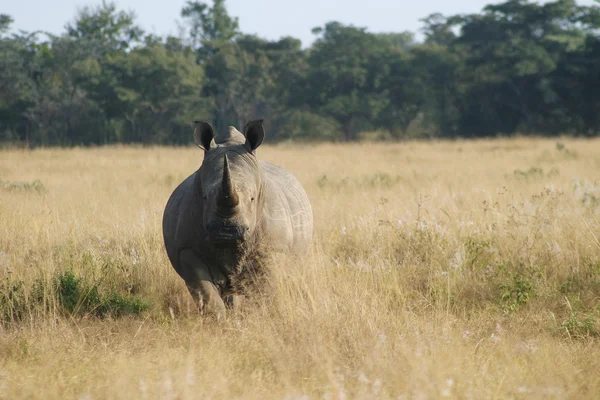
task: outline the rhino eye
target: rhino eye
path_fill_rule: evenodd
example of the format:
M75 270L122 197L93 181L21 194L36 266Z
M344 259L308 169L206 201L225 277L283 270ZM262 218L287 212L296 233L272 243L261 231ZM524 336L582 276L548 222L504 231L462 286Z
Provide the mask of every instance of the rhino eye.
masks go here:
M205 194L203 197L204 200L207 200L207 196Z
M253 196L251 199L251 201L254 201L255 200Z

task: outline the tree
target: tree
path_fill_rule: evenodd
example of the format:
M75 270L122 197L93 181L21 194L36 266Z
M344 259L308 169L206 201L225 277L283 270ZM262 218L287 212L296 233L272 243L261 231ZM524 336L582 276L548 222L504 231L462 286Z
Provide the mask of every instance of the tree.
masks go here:
M181 10L181 15L186 21L189 27L190 44L197 52L197 62L204 63L207 58L215 54L221 46L232 41L239 33L238 19L229 15L225 5L225 0L215 0L212 8L205 3L194 0L186 2L186 6Z
M192 120L209 119L221 132L229 125L243 126L250 119L263 118L272 139L358 139L364 130L388 130L395 139L412 135L437 137L478 136L535 132L550 135L566 133L596 135L600 132L600 96L596 89L600 84L600 6L578 6L574 0L555 0L543 3L524 0L508 0L488 5L479 13L449 16L434 13L424 19L425 42L418 44L410 32L372 33L362 28L333 21L313 30L317 37L311 48L303 49L300 40L288 37L273 41L240 32L238 19L229 14L224 0L207 3L189 0L180 12L188 31L175 38L144 33L137 25L133 13L121 11L111 2L81 9L60 35L11 31L12 17L0 13L0 140L46 145L64 145L114 143L188 143Z
M587 136L597 136L600 132L600 98L596 89L600 83L600 71L597 67L600 62L600 38L597 33L600 28L600 6L591 8L580 8L575 15L574 20L585 34L585 43L581 46L567 51L561 58L552 76L552 86L561 102L563 118L569 124L571 132L583 134Z
M38 86L39 98L46 101L36 101L29 114L46 142L64 145L81 144L100 144L108 142L106 128L107 118L105 106L108 99L104 99L93 90L103 78L104 43L98 38L86 38L76 39L67 35L59 36L49 35L49 41L44 43L45 51L41 53L42 77Z
M424 75L422 71L418 70L415 64L415 59L411 54L396 53L392 52L387 63L389 67L389 71L384 81L383 85L386 89L388 98L387 104L380 116L380 121L382 126L389 130L392 136L397 139L402 136L406 137L409 127L417 118L421 112L426 100L424 90L425 86Z
M4 34L5 33L9 30L10 26L14 21L12 17L6 14L0 14L0 34Z
M458 123L460 118L461 84L461 76L462 56L448 47L435 44L426 44L415 48L412 52L413 59L412 63L415 76L422 86L422 108L424 135L438 137L453 137L460 133Z
M384 61L389 42L376 35L367 33L365 29L352 26L346 26L337 22L330 22L323 28L316 28L312 31L319 36L311 49L308 60L310 69L306 80L307 102L319 113L333 117L341 124L345 140L355 140L362 127L368 126L386 106L386 99L383 81L387 71Z
M116 102L120 111L118 127L116 131L116 139L120 142L169 143L189 143L189 129L193 121L198 118L198 113L207 106L198 95L198 88L202 86L203 73L201 67L196 64L192 54L169 50L162 44L155 44L151 46L135 49L128 53L124 53L112 58L107 66L112 75L121 77L115 89L117 97Z
M100 6L93 7L86 6L79 11L75 21L66 25L67 34L74 39L81 39L91 42L102 43L105 47L105 51L112 52L131 48L141 40L143 35L142 29L134 24L135 14L132 12L117 11L115 3L108 3L103 0Z
M2 14L0 18L0 133L4 141L24 141L28 148L31 141L31 134L32 126L27 117L27 109L39 100L38 85L41 79L43 69L40 62L40 53L46 51L46 47L37 43L37 33L29 33L23 32L9 36L4 35L8 32L13 21L10 16Z
M465 70L468 74L469 87L464 97L461 125L463 131L473 134L511 133L516 131L531 132L544 131L557 133L568 128L569 121L564 119L564 105L553 86L552 77L562 57L570 51L583 45L585 36L575 24L575 17L583 9L577 6L574 0L559 0L541 5L523 0L510 0L503 3L485 6L483 14L458 16L453 19L461 25L461 36L456 39L455 46L462 48L465 55Z
M439 13L434 13L420 20L424 23L424 27L422 30L425 35L425 44L444 46L449 46L456 40L456 35L452 30L456 23L455 18L448 18Z

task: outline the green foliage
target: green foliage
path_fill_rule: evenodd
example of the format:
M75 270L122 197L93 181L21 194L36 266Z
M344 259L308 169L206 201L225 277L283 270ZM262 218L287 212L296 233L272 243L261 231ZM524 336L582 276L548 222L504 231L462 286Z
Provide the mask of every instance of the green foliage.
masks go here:
M4 14L0 14L0 33L3 33L9 30L10 26L14 20L8 15Z
M89 305L98 303L98 299L99 297L96 288L82 288L81 285L80 279L76 278L71 272L65 272L58 277L57 288L57 293L60 303L68 313L75 313L80 305L82 309L89 308Z
M45 187L40 180L36 180L32 182L8 182L0 181L0 189L8 191L28 191L45 192Z
M583 49L586 34L578 24L583 9L570 0L560 0L541 5L526 1L510 1L485 7L482 14L459 16L451 22L461 27L461 34L451 46L462 52L465 68L463 77L468 84L464 103L460 105L462 130L474 134L512 133L516 131L553 133L572 132L574 119L566 110L560 92L565 81L560 70L562 65ZM597 14L598 9L593 7L587 10Z
M492 261L492 258L494 254L494 249L492 245L488 240L484 240L473 237L466 239L465 245L467 265L471 268L477 270L483 270L488 267Z
M387 39L367 33L365 29L352 26L346 26L337 22L330 22L323 28L317 28L312 31L319 35L308 57L309 72L305 82L307 101L314 110L333 117L341 124L345 140L357 139L361 123L364 127L367 121L371 126L386 104L385 89L383 85L386 74L384 59L391 46Z
M586 180L574 180L573 183L573 190L575 195L581 202L585 206L592 210L596 210L600 205L600 185L590 182Z
M91 282L68 271L55 274L49 286L43 278L36 279L28 288L22 280L16 281L8 280L0 286L0 316L1 322L12 323L20 321L33 312L54 307L61 313L70 316L120 317L127 315L139 315L150 308L150 303L132 294L124 294L113 288L102 288L99 282Z
M505 312L511 312L528 303L535 293L533 287L533 283L529 280L519 275L514 275L510 281L501 284L499 285L501 299Z
M241 128L248 120L262 117L272 140L358 140L363 132L386 132L379 137L474 137L516 133L597 135L600 130L599 66L600 62L600 6L578 6L573 0L556 0L542 4L526 0L511 0L486 6L479 14L445 16L436 12L423 19L424 43L417 43L412 32L370 33L364 28L333 21L313 30L317 38L311 48L303 49L300 41L289 36L272 42L240 31L238 18L229 14L225 0L215 0L212 4L189 0L180 11L186 28L179 37L160 37L142 32L132 12L119 11L113 2L83 7L61 36L37 33L9 34L13 19L0 13L0 141L36 145L88 145L114 143L190 143L192 122L197 119L210 120L219 132L231 125ZM557 145L557 150L564 159L577 155Z
M79 11L76 20L66 26L68 35L76 39L85 39L91 41L100 41L106 46L107 50L111 50L126 49L136 44L142 37L143 31L134 24L135 15L131 12L117 11L116 4L107 2L103 0L101 4L94 8L86 6Z
M599 330L597 319L593 316L582 314L584 315L577 315L573 314L563 321L560 326L566 332L569 337L574 337L576 338L592 336L600 336L600 328Z
M148 309L149 305L145 302L138 298L133 296L124 296L113 291L103 296L99 293L97 285L86 284L82 279L77 277L71 272L66 271L58 276L56 285L57 285L56 291L59 302L65 312L71 315L82 315L91 314L99 317L110 316L117 317L130 314L138 315Z
M330 188L338 190L345 188L389 188L396 185L402 181L402 177L398 175L394 176L383 172L379 172L370 176L366 176L360 179L343 178L341 179L331 179L324 175L317 180L317 185L322 189L326 189Z
M24 283L21 281L7 281L0 288L0 310L1 308L0 316L3 322L11 322L20 321L24 316L27 311L27 301L24 289Z
M169 50L160 44L136 49L126 54L120 54L112 58L106 66L111 75L122 77L121 84L114 88L115 103L120 105L119 109L126 122L115 133L115 139L120 142L171 143L184 143L188 141L190 121L194 121L197 110L205 108L204 102L197 96L198 88L202 86L203 70L195 63L192 55Z
M541 168L535 167L531 167L530 169L526 171L522 171L518 169L514 171L514 173L515 177L519 178L523 178L527 180L531 179L535 179L544 176L543 169Z
M559 153L566 159L573 159L577 157L576 153L568 149L567 149L565 145L559 142L556 143L556 148Z
M546 174L543 169L539 167L530 167L529 169L524 171L519 169L514 170L513 174L515 178L520 179L527 181L533 181L541 179L545 177L551 178L559 174L558 169L554 168L550 169Z
M239 28L238 19L229 15L225 6L225 0L214 0L213 7L209 7L206 3L195 1L188 1L181 11L181 15L186 21L188 25L190 38L192 47L196 49L198 61L202 62L208 57L215 54L219 50L220 46L230 41L239 34Z
M279 140L291 139L296 140L334 140L340 136L341 129L338 122L335 119L312 112L295 109L287 111L283 111L275 120L270 123L270 127L274 132L274 139Z

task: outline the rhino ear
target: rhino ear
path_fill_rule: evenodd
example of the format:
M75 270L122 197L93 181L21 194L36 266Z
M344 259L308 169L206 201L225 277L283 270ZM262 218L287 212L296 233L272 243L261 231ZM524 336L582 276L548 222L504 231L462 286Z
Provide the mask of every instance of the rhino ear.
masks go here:
M208 122L202 121L194 121L196 125L194 132L194 139L197 146L207 152L211 148L216 146L214 140L214 131L212 127Z
M260 146L264 138L265 134L263 123L263 119L249 121L244 128L244 135L246 138L246 146L253 152Z

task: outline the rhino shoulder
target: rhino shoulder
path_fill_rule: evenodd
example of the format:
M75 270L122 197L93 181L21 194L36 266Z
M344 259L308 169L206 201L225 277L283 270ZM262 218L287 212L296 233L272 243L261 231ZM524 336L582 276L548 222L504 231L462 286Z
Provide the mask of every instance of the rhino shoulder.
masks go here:
M182 220L182 214L186 212L189 207L189 200L193 192L193 188L196 172L194 172L176 187L169 198L163 214L163 236L168 256L172 263L176 263L178 256L178 248L177 241L180 221Z

